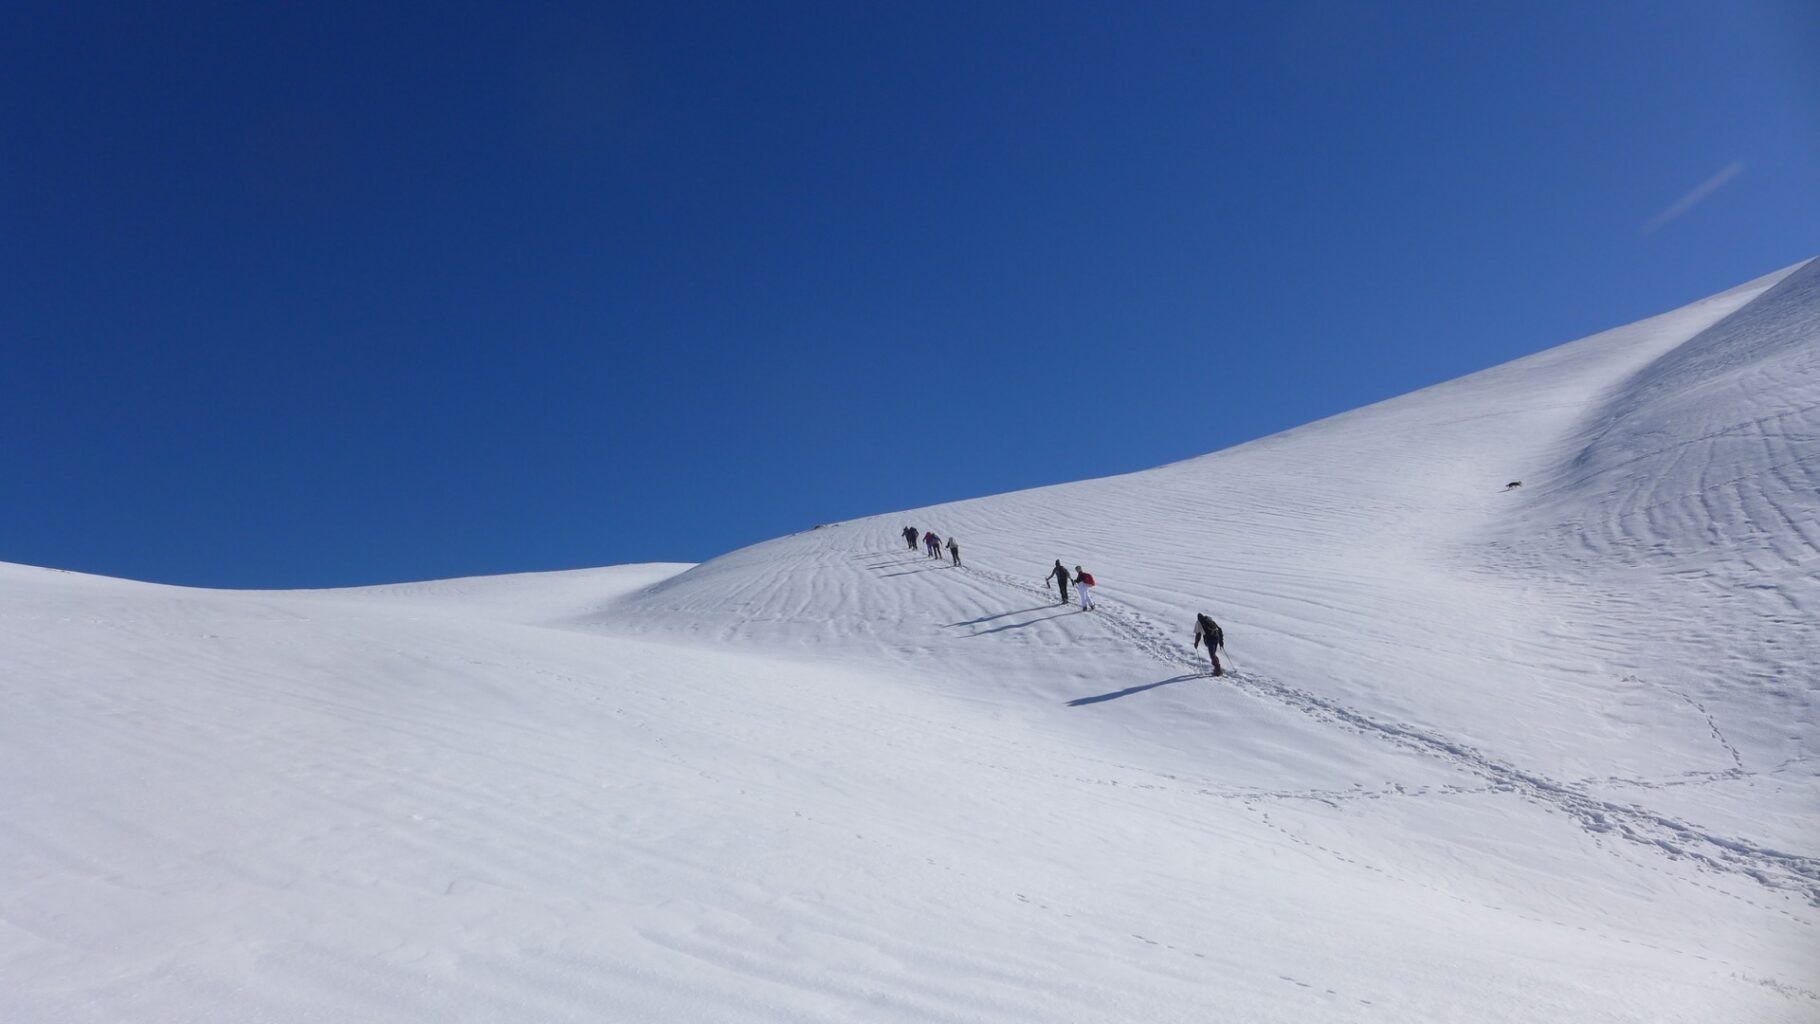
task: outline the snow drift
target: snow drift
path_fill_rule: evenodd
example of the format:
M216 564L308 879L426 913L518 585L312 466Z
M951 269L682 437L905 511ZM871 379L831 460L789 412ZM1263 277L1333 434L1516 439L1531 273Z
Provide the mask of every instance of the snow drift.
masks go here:
M9 1020L1534 1020L1820 1020L1820 778L1812 762L1820 593L1820 262L1813 261L1662 316L1214 455L1138 473L838 523L688 566L648 566L326 592L215 593L0 566L0 1015ZM1212 680L1186 641L1197 610L1225 624L1237 674ZM1056 558L1099 577L1099 611L1060 606L1039 580ZM906 523L960 538L964 567L922 558L897 536Z

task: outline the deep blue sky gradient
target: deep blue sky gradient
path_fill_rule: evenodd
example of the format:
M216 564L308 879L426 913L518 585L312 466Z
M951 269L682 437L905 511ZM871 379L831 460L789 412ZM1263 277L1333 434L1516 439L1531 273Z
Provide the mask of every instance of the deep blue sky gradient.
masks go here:
M1794 0L1723 4L1042 4L182 5L6 4L0 29L0 559L203 586L314 586L712 556L736 546L844 517L1135 469L1216 450L1653 314L1820 252L1820 7ZM1733 162L1745 170L1659 231L1642 225Z

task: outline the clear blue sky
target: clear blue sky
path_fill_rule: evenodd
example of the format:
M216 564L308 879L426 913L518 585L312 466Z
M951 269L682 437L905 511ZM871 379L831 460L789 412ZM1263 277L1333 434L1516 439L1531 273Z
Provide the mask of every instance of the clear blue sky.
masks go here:
M5 4L0 16L0 559L203 586L313 586L657 560L695 560L824 521L1150 466L1226 447L1655 313L1820 252L1820 16L1811 0L1614 4L944 4L224 5Z

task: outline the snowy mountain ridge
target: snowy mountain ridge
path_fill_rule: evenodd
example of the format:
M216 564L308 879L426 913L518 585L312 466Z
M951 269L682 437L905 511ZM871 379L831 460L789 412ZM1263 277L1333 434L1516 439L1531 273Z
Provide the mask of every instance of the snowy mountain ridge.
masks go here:
M212 593L0 565L0 1017L24 1020L1211 1020L1820 1020L1820 774L1814 763L1820 589L1820 261L1809 261L1669 313L1246 445L1147 471L832 524L689 566L658 565L320 592ZM1225 625L1236 674L1210 679L1188 639L1194 612ZM1056 559L1099 577L1097 611L1062 605L1040 580ZM926 558L896 535L907 524L959 538L964 566Z

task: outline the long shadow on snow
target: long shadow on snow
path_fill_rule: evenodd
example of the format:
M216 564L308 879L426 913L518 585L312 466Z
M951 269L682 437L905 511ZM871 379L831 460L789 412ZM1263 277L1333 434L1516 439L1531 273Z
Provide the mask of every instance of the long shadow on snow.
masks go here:
M951 567L945 564L932 565L922 568L905 570L898 572L882 574L881 578L888 578L911 574L938 569Z
M1003 631L1022 628L1044 621L1060 617L1071 612L1065 611L1054 614L1039 617L1021 622L1013 623L967 634L962 638L968 638L986 635Z
M1068 706L1075 707L1093 704L1117 699L1159 687L1198 678L1208 678L1207 673L1197 672L1177 676L1156 682L1130 687L1117 691L1089 697L1080 698L1067 702Z
M1030 612L1038 611L1057 606L1053 603L1014 611L1009 611L966 621L948 624L949 627L963 627L976 625L1012 615L1022 614Z

